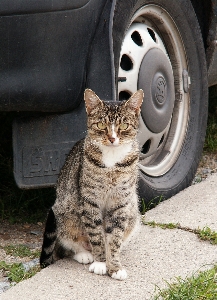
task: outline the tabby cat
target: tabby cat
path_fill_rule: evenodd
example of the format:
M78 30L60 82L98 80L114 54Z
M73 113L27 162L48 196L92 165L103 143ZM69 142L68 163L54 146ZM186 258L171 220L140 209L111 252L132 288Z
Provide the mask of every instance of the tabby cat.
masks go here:
M45 229L44 238L40 260L41 266L45 267L60 258L73 253L73 259L83 264L90 264L89 271L102 275L108 273L113 279L124 280L127 276L126 270L122 266L120 260L120 253L123 242L129 237L138 222L138 215L137 179L138 173L137 167L138 161L138 144L136 139L138 128L140 109L143 99L143 91L139 90L133 94L129 100L117 102L103 102L91 89L86 89L84 94L87 116L87 133L86 138L78 142L72 149L60 173L57 185L55 203L49 212Z

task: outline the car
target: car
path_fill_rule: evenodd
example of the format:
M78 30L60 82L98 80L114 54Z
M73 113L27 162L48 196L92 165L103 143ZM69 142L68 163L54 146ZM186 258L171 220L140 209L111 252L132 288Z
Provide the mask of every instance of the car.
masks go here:
M69 151L76 141L84 137L86 129L86 118L83 97L84 88L92 88L101 99L121 101L128 99L137 89L144 89L144 100L142 105L138 138L140 146L139 177L139 193L146 203L167 199L190 185L194 177L202 152L206 129L208 104L208 87L217 84L217 0L67 0L30 1L26 0L5 0L0 2L0 68L1 72L0 91L0 110L5 112L14 111L18 112L13 124L13 140L14 174L17 185L25 189L54 186L61 168Z

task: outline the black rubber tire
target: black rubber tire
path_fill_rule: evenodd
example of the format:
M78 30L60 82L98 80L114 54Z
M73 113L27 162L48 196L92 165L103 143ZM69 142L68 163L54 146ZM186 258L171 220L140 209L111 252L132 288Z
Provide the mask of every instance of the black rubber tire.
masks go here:
M157 5L163 8L173 19L179 31L183 42L191 76L190 97L190 109L187 130L179 156L173 166L164 175L156 177L149 176L140 171L139 188L139 195L146 203L155 202L169 198L190 185L195 175L202 151L205 137L208 106L208 91L207 74L205 53L202 36L196 15L190 1L188 0L151 0L127 1L121 9L121 3L118 4L117 9L121 14L125 13L125 18L127 14L127 20L124 25L120 23L116 16L114 19L114 29L119 28L119 32L114 33L114 39L116 43L114 50L117 69L117 52L120 51L120 40L123 39L123 26L125 26L126 31L135 12L142 7L149 4ZM130 3L130 12L126 13L127 9L127 2ZM119 18L123 21L123 18Z

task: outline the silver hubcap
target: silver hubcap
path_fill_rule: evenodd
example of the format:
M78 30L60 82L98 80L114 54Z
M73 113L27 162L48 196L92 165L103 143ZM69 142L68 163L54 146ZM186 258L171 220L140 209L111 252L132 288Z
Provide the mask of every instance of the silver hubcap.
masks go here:
M123 41L120 57L120 65L118 77L121 78L118 85L119 100L128 99L137 89L142 88L145 95L141 111L140 126L138 136L140 147L140 169L145 173L150 176L156 177L165 174L174 164L177 159L181 149L187 127L189 110L189 85L190 79L187 70L187 62L184 47L178 30L174 22L168 13L158 6L154 5L147 5L140 9L135 15Z

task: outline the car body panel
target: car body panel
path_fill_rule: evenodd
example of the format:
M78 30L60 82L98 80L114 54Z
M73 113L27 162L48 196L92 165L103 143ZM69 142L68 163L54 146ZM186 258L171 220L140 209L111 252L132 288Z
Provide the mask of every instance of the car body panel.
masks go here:
M86 6L79 9L32 14L27 14L4 16L0 16L0 35L1 39L0 48L0 110L5 111L33 111L56 112L70 111L77 107L81 101L88 68L88 60L90 56L95 33L106 2L99 0L90 0Z
M87 4L90 0L67 0L69 1L61 0L45 0L47 1L41 0L30 1L28 0L1 0L0 5L0 15L4 15L21 14L31 13L48 12L65 10L76 9L80 8Z

